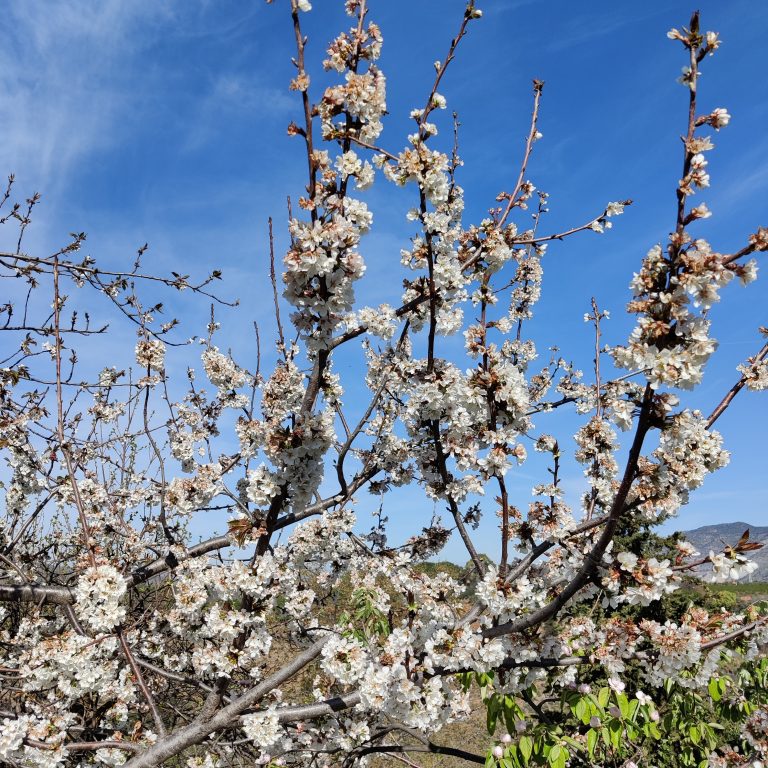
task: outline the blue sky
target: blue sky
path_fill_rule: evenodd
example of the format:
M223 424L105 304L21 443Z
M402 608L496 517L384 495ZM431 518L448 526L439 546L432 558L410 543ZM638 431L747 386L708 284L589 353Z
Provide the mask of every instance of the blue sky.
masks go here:
M25 245L30 252L48 252L65 243L69 231L87 231L89 252L106 265L128 265L137 247L149 241L152 268L202 274L215 266L224 270L223 294L243 299L240 310L219 313L225 328L220 343L246 356L253 353L251 322L257 320L266 339L272 330L266 255L266 219L275 217L279 252L285 243L285 196L302 194L305 168L300 142L285 135L286 123L299 116L299 102L286 88L291 75L292 35L286 0L273 3L197 0L27 0L9 4L0 18L0 111L3 116L0 174L15 172L20 193L42 192L43 202ZM687 94L675 81L684 62L682 46L665 38L669 27L686 25L692 6L676 0L643 3L485 0L483 19L472 26L441 89L461 121L462 184L467 192L467 223L481 219L501 189L512 187L529 119L532 77L545 80L538 144L527 176L550 195L550 213L542 229L550 233L589 220L609 201L632 197L636 202L606 236L589 233L552 246L545 260L544 293L532 331L543 356L552 343L589 371L592 345L591 331L581 320L593 294L614 318L605 328L607 343L622 343L632 325L624 312L630 278L648 248L664 239L674 223L674 187L679 176ZM719 251L734 251L758 225L768 225L768 114L767 53L768 5L752 0L699 3L704 28L719 31L724 46L706 62L700 84L702 112L724 105L733 116L730 126L714 136L716 148L709 156L712 188L700 196L715 214L698 229ZM408 112L424 102L433 78L432 61L443 57L464 9L460 0L371 0L371 17L382 26L390 114L380 143L395 152L404 146ZM768 398L744 393L718 423L733 454L731 466L710 479L676 521L681 529L728 520L768 524L768 492L765 480L764 436L768 427ZM757 325L768 324L766 274L746 290L732 284L711 316L721 347L703 385L683 402L708 411L737 378L735 365L759 348ZM412 191L393 190L379 178L366 199L374 212L374 230L362 245L369 269L359 296L364 304L398 301L400 252L412 230L403 215L413 204ZM310 62L319 63L325 42L347 25L340 0L315 0L313 12L305 16ZM185 319L186 333L201 332L207 306L171 299L174 313ZM535 472L526 468L512 483L525 506ZM345 355L338 366L343 376L360 376L359 357ZM579 422L566 416L557 428L564 443ZM390 512L418 503L418 490L401 497ZM133 331L122 327L115 338L131 352ZM492 523L479 533L491 552ZM578 468L571 467L572 491L580 487ZM447 553L461 559L461 551L451 545ZM446 112L441 133L451 134Z

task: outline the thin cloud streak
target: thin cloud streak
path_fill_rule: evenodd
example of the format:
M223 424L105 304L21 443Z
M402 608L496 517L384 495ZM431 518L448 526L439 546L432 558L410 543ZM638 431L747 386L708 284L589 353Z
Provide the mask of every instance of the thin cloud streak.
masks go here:
M168 19L171 4L138 0L129 4L116 0L108 0L99 3L88 0L52 4L41 0L10 4L2 23L7 28L3 38L12 42L0 51L0 109L6 117L4 141L0 150L0 166L14 170L29 185L41 188L50 196L59 188L74 165L89 154L120 142L119 118L129 107L122 92L131 59L145 43L146 36L137 33Z
M210 86L206 95L201 101L182 147L183 151L195 151L216 137L225 122L235 118L242 120L245 115L251 114L268 113L271 119L278 117L286 117L296 111L296 100L291 98L288 92L263 84L256 78L234 74L228 74L217 77Z
M640 15L630 15L621 10L610 16L601 15L588 18L580 18L572 24L569 30L562 36L553 40L545 45L546 51L553 53L609 35L630 24L634 24L660 15L666 12L666 7L658 7L651 12Z

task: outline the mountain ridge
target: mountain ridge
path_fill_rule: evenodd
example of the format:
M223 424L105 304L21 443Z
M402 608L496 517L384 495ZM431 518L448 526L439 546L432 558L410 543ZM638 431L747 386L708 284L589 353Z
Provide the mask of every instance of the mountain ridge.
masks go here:
M716 553L721 552L726 545L735 545L745 531L749 529L749 541L763 543L763 548L748 553L748 557L758 564L758 569L748 576L744 581L768 581L768 526L757 526L744 522L734 522L707 525L681 532L685 539L691 544L704 556L708 555L710 549Z

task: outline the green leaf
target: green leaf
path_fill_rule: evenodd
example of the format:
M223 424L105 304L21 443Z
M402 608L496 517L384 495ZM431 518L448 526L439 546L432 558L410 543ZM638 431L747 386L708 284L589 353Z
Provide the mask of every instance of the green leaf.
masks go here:
M610 697L611 689L607 687L602 687L599 692L597 698L600 707L605 708L609 701Z
M585 724L589 723L590 717L590 707L585 699L581 698L579 700L574 708L574 715Z
M548 756L548 761L552 766L556 766L559 762L561 756L563 752L563 748L559 745L555 744L551 749Z
M491 681L492 683L493 678L492 674L486 673L478 673L478 684L482 687L486 687Z
M701 740L701 734L698 727L692 725L689 729L689 737L694 744L698 745Z
M486 725L489 735L494 735L497 721L502 705L499 695L494 694L485 702L487 711Z
M551 751L548 759L552 768L565 768L570 753L563 747L559 745L555 745Z
M620 744L621 736L623 730L622 725L619 721L614 720L609 723L610 739L611 745L614 749L618 749Z
M581 696L578 692L574 691L566 691L563 695L564 700L569 706L573 707L577 703Z
M590 729L587 734L587 742L588 752L590 759L593 759L598 739L598 732L594 729Z
M579 751L583 751L583 745L570 736L563 734L561 738L563 739L563 746L567 745L572 746L574 750Z
M514 733L516 721L524 719L524 714L514 697L515 696L505 695L503 699L503 717L508 733Z
M527 765L533 751L533 743L532 739L528 736L523 736L519 741L518 747L521 754L526 765Z
M629 711L629 702L627 697L624 693L620 693L616 695L617 703L619 707L621 714L623 718L627 718Z
M721 700L721 695L719 687L719 680L715 678L712 678L709 683L708 688L709 694L713 701L717 702Z

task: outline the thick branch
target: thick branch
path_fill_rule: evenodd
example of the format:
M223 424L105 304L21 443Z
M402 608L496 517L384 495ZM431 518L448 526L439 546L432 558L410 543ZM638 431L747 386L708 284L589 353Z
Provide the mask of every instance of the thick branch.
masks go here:
M273 689L279 686L299 672L316 658L330 637L327 635L299 654L287 665L264 681L236 699L213 716L195 720L189 725L160 740L154 745L127 763L125 768L154 768L189 747L200 743L217 730L233 726L241 715L256 704Z

